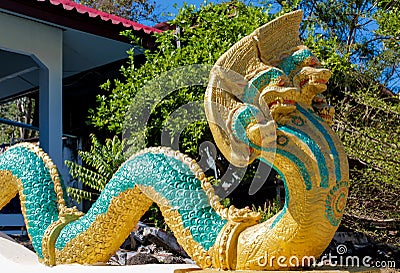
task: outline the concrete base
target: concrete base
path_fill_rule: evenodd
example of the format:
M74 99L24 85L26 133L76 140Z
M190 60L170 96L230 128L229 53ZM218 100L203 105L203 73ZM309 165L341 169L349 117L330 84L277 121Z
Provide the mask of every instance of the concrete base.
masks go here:
M327 268L323 267L322 268L313 270L295 270L295 269L288 271L289 270L283 271L285 270L279 271L263 271L249 270L227 271L223 271L212 269L201 270L193 269L178 269L173 273L263 273L261 272L270 273L378 273L382 271L377 268L360 267L356 268L349 268L331 267Z
M235 272L240 273L258 273L262 272L275 273L358 273L374 273L382 271L376 268L337 268L331 267L321 268L314 270L271 271L256 271L252 270L234 271L224 271L212 269L203 270L195 265L185 264L153 264L143 265L121 266L113 266L103 265L87 266L75 264L69 265L60 265L52 267L45 266L39 262L36 254L19 244L9 237L0 233L0 272L10 272L14 273L21 272L60 273L76 273L74 272L97 273L105 272L109 273L118 272L141 273L231 273ZM389 271L381 270L385 273L391 273L396 271Z
M181 273L200 268L195 265L185 264L152 264L142 265L120 266L98 265L92 266L88 266L76 264L66 265L60 265L52 267L45 266L39 262L36 254L13 240L9 237L5 236L0 233L0 272L7 272L15 273L19 272L60 273L73 273L77 272L92 273L111 273L115 272L144 273ZM181 269L185 269L185 271L180 271Z

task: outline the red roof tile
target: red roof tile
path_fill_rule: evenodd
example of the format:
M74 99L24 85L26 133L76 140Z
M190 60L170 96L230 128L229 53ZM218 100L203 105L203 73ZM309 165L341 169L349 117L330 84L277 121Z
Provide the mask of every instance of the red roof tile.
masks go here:
M140 24L126 19L121 17L117 16L104 12L85 6L69 0L35 0L41 2L48 2L56 6L62 5L63 9L69 11L73 12L73 11L77 12L81 14L86 14L90 17L95 18L97 17L104 21L110 21L116 25L121 25L127 28L132 28L137 31L141 30L148 34L154 33L158 33L162 32L161 30Z

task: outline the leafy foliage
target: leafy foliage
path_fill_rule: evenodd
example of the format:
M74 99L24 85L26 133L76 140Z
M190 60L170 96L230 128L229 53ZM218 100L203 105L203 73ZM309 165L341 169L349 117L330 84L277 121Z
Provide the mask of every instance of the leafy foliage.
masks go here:
M278 3L281 12L285 12L296 9L302 9L305 13L304 17L305 19L302 25L302 37L307 40L314 38L318 41L322 39L334 45L334 49L332 53L342 55L344 59L352 63L357 70L370 79L368 81L377 81L397 93L399 89L399 40L398 25L400 21L399 5L398 1L382 0L384 1L366 0L352 0L336 1L332 0L290 1L271 0L266 2L273 5Z
M143 0L77 0L79 3L93 8L99 10L119 16L125 18L135 21L145 20L143 19L149 20L156 21L157 17L154 13L155 5L155 1Z
M377 65L380 70L383 70L382 81L385 86L398 86L392 89L398 94L400 91L400 71L399 67L400 57L400 3L397 1L390 1L386 0L379 2L381 8L374 16L380 27L375 32L382 37L383 46L384 50L377 56L377 60L373 64L375 67ZM383 67L380 64L386 62L390 64ZM371 73L375 73L374 69Z
M257 207L253 205L251 209L255 212L259 212L261 216L260 221L260 222L264 222L266 221L278 213L282 208L282 207L279 202L275 199L274 199L271 205L266 203L265 202L263 207L259 206Z
M93 133L90 137L92 145L90 151L78 151L78 153L82 159L82 160L88 167L82 166L74 162L70 161L65 162L69 168L71 176L75 179L78 179L84 185L92 189L88 191L70 187L67 190L70 196L79 203L83 200L95 201L99 194L104 188L113 175L124 162L125 162L126 158L124 154L125 140L121 140L116 136L112 139L106 139L104 146Z
M127 157L124 151L126 146L126 140L120 140L116 135L111 139L106 139L103 145L94 134L90 134L91 146L90 151L77 151L86 167L71 161L67 161L65 162L69 169L71 175L74 179L78 179L84 185L89 188L86 190L70 187L66 189L70 196L79 203L83 200L87 200L93 202L95 201L108 182L123 163L126 161ZM148 212L143 216L141 220L148 223L165 230L169 230L166 224L159 208L154 202Z
M195 64L206 64L213 65L219 56L240 39L271 19L262 7L247 6L238 1L216 5L211 3L199 9L192 5L185 5L180 11L178 15L170 24L179 26L181 32L178 37L172 29L156 35L158 47L155 51L145 51L146 62L140 68L134 65L134 53L129 51L129 63L121 70L126 82L117 81L109 81L102 86L110 92L108 96L102 95L97 97L98 107L90 112L90 119L95 126L107 129L116 133L122 132L125 119L130 105L139 91L145 92L144 97L152 98L159 90L141 88L163 73L179 67ZM160 146L161 132L167 122L170 114L180 106L191 102L202 101L205 93L205 86L186 86L178 89L162 101L152 112L151 118L147 125L146 131L137 141L144 141L146 146ZM188 126L181 136L180 143L182 151L195 157L199 143L203 140L212 140L206 122L201 122ZM140 43L131 33L125 33L134 40ZM181 46L177 47L177 38ZM166 87L162 85L158 88Z
M5 119L32 125L38 122L37 117L35 114L35 106L36 100L30 97L23 97L10 101L0 105L0 117ZM33 138L38 136L38 132L24 128L4 124L0 124L0 143L8 143L13 144L22 140Z
M337 103L337 116L335 122L335 126L339 135L344 143L352 167L350 170L351 188L345 220L345 224L352 227L358 227L362 230L369 232L375 237L384 239L395 244L400 244L399 234L393 231L379 229L363 230L363 224L366 218L382 221L389 221L396 219L400 223L400 215L399 211L400 205L398 195L400 191L400 152L400 102L399 97L379 97L379 86L375 85L367 89L361 88L352 93L346 93L343 101ZM355 217L359 220L348 222L348 220ZM395 236L389 236L389 232Z

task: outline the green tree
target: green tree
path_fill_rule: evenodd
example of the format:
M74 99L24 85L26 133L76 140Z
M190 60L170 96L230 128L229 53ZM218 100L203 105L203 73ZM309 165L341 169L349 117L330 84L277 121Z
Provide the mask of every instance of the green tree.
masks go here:
M237 41L271 19L271 18L263 7L247 6L240 2L230 2L217 5L211 3L199 9L192 5L185 5L180 11L176 18L172 20L169 24L179 26L180 30L179 38L173 29L156 35L158 49L154 51L145 50L146 63L139 67L134 66L134 52L129 52L129 63L121 71L125 78L124 82L117 80L113 82L109 81L102 86L108 91L109 95L101 95L97 97L98 107L90 112L90 119L96 127L104 128L116 133L122 133L123 125L130 105L141 88L161 74L179 67L195 64L204 64L213 65L218 58ZM163 100L153 112L143 137L146 146L160 146L161 132L168 120L169 115L180 106L190 102L203 101L206 86L187 86L179 89ZM207 124L203 121L188 126L181 136L181 148L183 152L196 156L200 140L212 140ZM145 96L150 98L157 92L151 89L146 91ZM125 33L134 40L139 43L130 32ZM178 38L180 46L176 43ZM190 70L186 74L191 75Z
M34 120L35 116L35 99L30 97L22 97L17 99L0 104L0 118L8 120L22 123L30 125L34 124L38 120ZM30 130L26 128L19 127L6 124L0 124L0 143L8 143L13 144L20 141L33 138L38 137L38 131Z
M301 8L304 12L304 21L302 25L302 35L304 39L313 39L318 44L320 40L333 42L334 51L342 56L346 60L353 64L355 69L370 81L375 81L380 83L397 94L400 87L399 80L399 35L398 31L399 17L399 4L397 1L383 0L379 1L371 0L346 0L342 1L326 0L313 0L309 1L299 0L287 1L271 0L266 3L279 7L282 13Z
M382 50L375 63L379 64L381 59L389 64L382 68L378 66L383 71L383 75L382 79L383 85L388 87L397 86L392 88L395 93L399 94L400 90L400 70L399 66L400 58L400 3L397 1L389 1L387 0L378 2L381 9L373 16L379 25L379 27L375 32L382 37L382 42L384 50ZM372 71L373 74L376 71Z
M157 20L157 16L154 12L156 3L154 1L146 0L76 0L74 1L93 8L99 10L119 16L133 21L148 20L156 22Z
M170 30L156 35L157 50L144 52L146 62L140 67L135 66L133 52L129 52L129 63L121 70L125 80L109 81L102 86L109 94L97 96L98 107L90 111L90 119L95 126L107 129L115 133L122 133L129 112L130 124L136 122L137 115L130 112L130 106L134 101L135 105L150 104L143 109L152 113L143 132L134 130L128 142L129 151L132 153L143 147L158 146L162 144L162 131L176 132L176 128L185 128L179 136L179 147L180 151L193 157L199 159L198 151L200 144L206 141L214 142L205 118L199 119L192 123L187 122L186 116L193 117L197 113L181 112L178 119L171 118L176 110L187 104L194 103L199 112L203 111L204 94L206 89L205 85L191 85L178 88L172 93L167 96L151 111L152 102L157 94L183 81L196 83L201 82L208 83L209 70L219 57L235 43L258 27L264 24L272 19L266 8L247 5L241 2L236 1L228 3L217 4L209 3L199 9L192 5L185 5L179 12L176 18L169 23L178 27L178 31ZM227 172L229 163L218 154L217 167L221 174ZM184 73L166 73L183 66ZM141 44L130 32L125 33L137 43ZM254 167L247 169L254 174ZM245 181L251 182L252 175ZM195 64L204 65L191 67Z

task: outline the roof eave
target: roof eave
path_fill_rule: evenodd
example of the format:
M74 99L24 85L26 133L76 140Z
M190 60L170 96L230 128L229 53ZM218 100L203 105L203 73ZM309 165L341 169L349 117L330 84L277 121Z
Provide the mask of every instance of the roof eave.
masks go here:
M130 21L115 16L109 15L110 21L105 18L108 14L98 11L95 14L87 11L96 11L85 7L84 11L78 11L75 7L71 7L69 10L65 8L63 4L54 4L47 0L40 0L36 1L28 0L0 0L0 8L20 15L65 28L69 28L123 42L129 42L128 38L120 34L120 32L128 29L132 29L135 35L143 39L143 46L148 47L154 47L154 37L152 34L155 32L160 32L160 30L134 23ZM120 19L116 22L112 17Z

